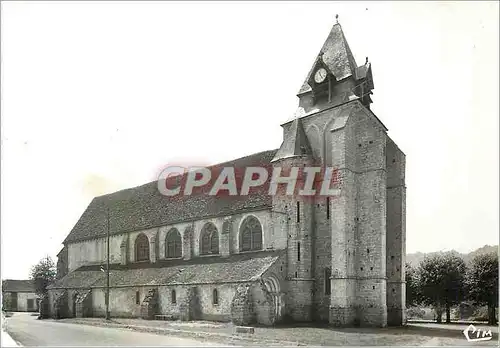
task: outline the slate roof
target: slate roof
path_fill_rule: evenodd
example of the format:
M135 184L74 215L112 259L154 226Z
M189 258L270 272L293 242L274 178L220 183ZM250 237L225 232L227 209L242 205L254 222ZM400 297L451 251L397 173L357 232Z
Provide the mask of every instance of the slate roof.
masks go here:
M345 37L340 24L336 23L332 28L322 48L316 58L315 63L322 57L322 61L328 68L338 81L346 78L352 76L356 79L359 79L358 74L361 76L366 72L363 67L358 67ZM303 94L312 90L308 82L315 71L316 63L312 67L307 76L298 94L299 95Z
M280 159L291 158L291 157L308 155L312 157L312 152L310 144L308 140L305 132L303 128L302 121L298 118L293 121L290 127L280 148L277 152L275 156L272 161L276 161Z
M30 292L34 293L35 292L35 288L33 282L30 280L3 280L2 283L2 292Z
M256 280L275 262L284 254L284 250L278 251L264 251L251 253L235 254L225 258L218 256L199 257L189 260L161 260L154 264L146 263L134 263L127 265L114 264L110 266L110 286L114 287L127 286L138 286L142 285L149 286L183 284L181 285L196 284L231 283ZM89 288L106 286L106 272L101 271L99 264L90 266L83 266L50 285L48 289L69 288Z
M106 236L107 226L107 209L109 205L109 222L110 234L117 234L131 231L135 231L214 216L229 215L240 211L259 208L270 208L272 204L272 197L267 194L269 179L266 184L258 188L251 190L248 196L232 196L226 195L222 200L220 196L211 196L207 194L210 184L189 196L179 195L168 197L159 192L157 181L136 187L97 197L93 199L64 241L63 244ZM212 184L222 167L230 166L235 167L237 181L246 167L257 166L271 167L270 162L277 150L269 150L244 157L209 167L212 172ZM180 175L172 180L181 179ZM182 177L182 181L186 179L186 174Z
M366 64L356 68L356 77L357 79L361 79L366 78L366 75L368 70L370 66L369 63Z

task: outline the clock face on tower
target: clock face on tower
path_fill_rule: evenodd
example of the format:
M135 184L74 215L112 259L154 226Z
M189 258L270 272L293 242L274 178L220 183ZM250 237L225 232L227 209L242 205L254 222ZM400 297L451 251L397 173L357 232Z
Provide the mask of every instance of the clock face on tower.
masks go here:
M314 79L316 83L320 83L324 81L327 75L327 71L323 68L321 68L317 70L315 74Z

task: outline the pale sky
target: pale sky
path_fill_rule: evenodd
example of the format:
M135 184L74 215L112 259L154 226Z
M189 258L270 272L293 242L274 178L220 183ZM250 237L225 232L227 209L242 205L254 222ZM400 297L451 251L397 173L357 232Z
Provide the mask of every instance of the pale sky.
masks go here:
M486 244L498 245L498 148L499 2L472 3L447 1L441 3L377 2L310 3L297 2L141 3L99 2L65 3L2 2L1 45L2 90L1 111L1 238L2 278L27 278L30 267L47 254L55 258L63 241L94 196L155 181L161 169L173 162L204 164L215 163L278 147L283 139L280 124L291 117L298 105L297 93L337 15L359 66L369 57L375 82L372 110L389 129L389 134L407 156L407 252L446 250L470 251Z

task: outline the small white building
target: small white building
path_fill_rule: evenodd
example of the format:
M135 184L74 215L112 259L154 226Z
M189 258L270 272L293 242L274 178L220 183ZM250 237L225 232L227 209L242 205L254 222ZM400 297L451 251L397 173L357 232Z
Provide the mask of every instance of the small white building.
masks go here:
M34 312L38 311L38 303L34 285L31 280L12 280L11 279L2 281L2 309L6 311L30 312Z

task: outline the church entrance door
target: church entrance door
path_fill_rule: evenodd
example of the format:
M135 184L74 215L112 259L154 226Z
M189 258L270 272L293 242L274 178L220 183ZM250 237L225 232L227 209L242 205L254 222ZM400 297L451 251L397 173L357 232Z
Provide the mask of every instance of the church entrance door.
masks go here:
M269 292L273 299L275 322L279 322L282 317L284 307L283 302L279 281L273 276L272 276L265 279L264 282L267 291Z

